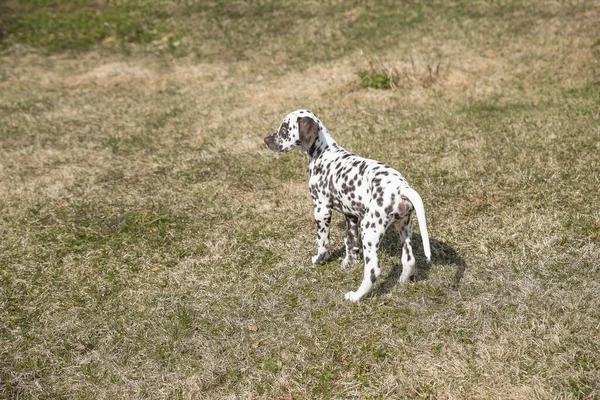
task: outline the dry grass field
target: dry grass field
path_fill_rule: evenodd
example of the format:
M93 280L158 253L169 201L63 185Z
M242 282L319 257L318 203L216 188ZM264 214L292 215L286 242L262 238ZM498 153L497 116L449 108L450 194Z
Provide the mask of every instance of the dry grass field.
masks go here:
M34 2L0 1L0 399L320 399L600 399L600 4L596 1L353 1L299 2L288 0L235 1L39 0ZM382 161L400 170L425 200L434 262L425 265L418 232L414 239L418 267L414 282L405 287L396 284L401 268L396 233L389 232L380 251L383 274L372 292L359 304L344 302L343 294L359 286L363 266L342 269L344 219L335 213L332 223L332 261L318 267L309 263L316 247L305 157L299 153L274 154L262 142L288 112L308 107L322 119L340 144L355 153Z

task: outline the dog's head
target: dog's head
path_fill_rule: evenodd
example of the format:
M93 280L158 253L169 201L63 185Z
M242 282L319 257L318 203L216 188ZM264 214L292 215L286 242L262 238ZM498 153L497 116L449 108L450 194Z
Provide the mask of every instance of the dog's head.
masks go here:
M271 150L279 152L286 152L295 149L299 149L304 152L308 152L318 137L319 133L319 126L317 117L310 110L298 110L289 114L285 117L276 131L264 138L264 141Z

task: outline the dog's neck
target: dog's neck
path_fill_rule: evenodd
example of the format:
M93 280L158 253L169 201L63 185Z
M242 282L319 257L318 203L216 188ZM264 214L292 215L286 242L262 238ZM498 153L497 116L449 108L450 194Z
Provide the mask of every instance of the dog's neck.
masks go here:
M325 153L329 151L333 151L341 148L337 143L332 137L327 129L322 122L319 122L319 134L313 145L306 153L309 161L309 166L314 165L315 161L321 157Z

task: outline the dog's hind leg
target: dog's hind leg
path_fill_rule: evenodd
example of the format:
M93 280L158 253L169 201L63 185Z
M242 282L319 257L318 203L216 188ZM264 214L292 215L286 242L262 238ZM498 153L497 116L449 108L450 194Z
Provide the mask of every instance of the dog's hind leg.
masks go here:
M411 277L414 273L415 260L411 245L412 231L412 213L397 221L393 224L400 235L400 244L402 247L402 254L401 259L403 268L402 273L399 279L399 283L408 283Z

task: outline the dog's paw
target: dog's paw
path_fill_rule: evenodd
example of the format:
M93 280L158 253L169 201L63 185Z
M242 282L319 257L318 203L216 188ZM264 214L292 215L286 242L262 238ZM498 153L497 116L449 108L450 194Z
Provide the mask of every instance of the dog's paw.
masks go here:
M348 267L352 265L359 264L361 261L361 259L359 258L350 257L346 256L343 260L341 264L342 267Z
M405 285L410 283L410 276L402 274L399 278L398 281L400 284Z
M326 262L328 260L329 256L329 252L327 252L322 254L313 256L312 259L312 263L315 264L322 264Z
M355 292L349 292L345 294L345 300L351 301L352 302L356 302L360 300L360 296Z

